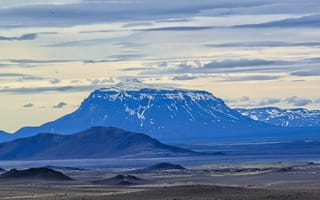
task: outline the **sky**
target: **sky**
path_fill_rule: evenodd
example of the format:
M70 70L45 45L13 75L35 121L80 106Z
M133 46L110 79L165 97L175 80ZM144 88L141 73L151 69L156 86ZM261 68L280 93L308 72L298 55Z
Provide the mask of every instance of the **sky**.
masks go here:
M117 83L138 80L144 83L190 89L206 90L225 100L229 106L249 108L254 107L279 106L285 108L303 107L309 109L320 109L320 7L319 0L214 0L174 0L131 0L1 0L0 9L0 130L12 132L24 126L35 126L55 119L75 110L92 90Z

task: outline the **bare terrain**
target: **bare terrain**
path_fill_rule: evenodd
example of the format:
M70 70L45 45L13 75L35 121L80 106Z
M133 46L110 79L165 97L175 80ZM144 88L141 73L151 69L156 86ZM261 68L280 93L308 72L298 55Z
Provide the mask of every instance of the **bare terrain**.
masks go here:
M46 200L55 199L67 199L98 200L102 199L127 200L153 199L158 200L187 200L191 199L204 200L257 200L261 199L266 200L314 200L319 199L320 193L320 165L312 162L308 163L269 163L238 165L209 165L196 167L188 169L172 170L157 170L143 173L132 170L93 169L87 170L74 170L70 167L60 171L74 180L72 181L50 181L42 180L38 181L30 180L0 180L1 187L0 199L26 200L31 199L42 199Z

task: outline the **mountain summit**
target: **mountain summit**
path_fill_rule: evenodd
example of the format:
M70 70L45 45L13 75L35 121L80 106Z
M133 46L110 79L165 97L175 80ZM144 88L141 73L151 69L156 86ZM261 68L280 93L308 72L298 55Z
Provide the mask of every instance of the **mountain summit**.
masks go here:
M127 85L118 85L111 87L98 89L93 92L84 100L76 111L52 122L46 123L39 127L29 127L23 128L16 132L16 136L28 136L42 132L47 132L65 134L76 132L95 126L112 126L135 132L142 132L162 141L170 142L174 141L201 140L205 140L214 136L220 135L225 137L225 133L238 133L254 127L264 126L264 124L250 119L231 109L220 99L205 91L178 89L140 88L133 84L128 89Z

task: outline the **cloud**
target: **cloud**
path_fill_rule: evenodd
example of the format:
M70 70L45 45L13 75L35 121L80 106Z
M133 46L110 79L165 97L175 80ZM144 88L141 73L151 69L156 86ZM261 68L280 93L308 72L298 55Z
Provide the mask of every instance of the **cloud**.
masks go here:
M45 78L33 75L23 75L22 77L17 80L18 81L20 82L34 80L42 80Z
M46 64L63 63L72 62L76 62L79 60L43 60L27 59L8 59L6 60L1 60L3 61L12 62L10 63L19 64Z
M142 67L129 67L131 68L127 68L119 69L122 71L145 71L149 69L150 68Z
M175 31L173 32L182 31L198 31L212 29L217 27L211 26L171 26L169 27L162 27L156 28L140 29L135 29L135 31Z
M154 24L150 22L136 22L134 23L128 23L122 26L122 28L129 28L133 27L146 26L150 26Z
M62 102L58 103L58 104L53 106L52 108L59 109L64 107L68 104L64 102Z
M269 22L265 23L256 24L252 24L238 25L233 27L236 28L307 28L320 27L320 15L312 15L310 16L306 16L298 18L292 18L276 21Z
M282 102L281 101L281 99L275 98L263 98L258 104L258 106L263 106L272 105L278 103Z
M283 100L285 102L294 106L305 106L310 104L314 102L313 101L309 99L304 98L300 98L296 96L292 96L294 97L290 97Z
M188 22L193 21L192 19L180 18L170 18L168 19L158 20L155 22L160 23L173 23L184 22Z
M111 42L112 40L113 39L105 38L97 38L95 39L91 39L79 40L64 42L54 43L41 46L44 47L68 47L85 46L92 46L103 43Z
M211 44L205 44L204 46L208 47L217 48L227 48L232 47L230 48L241 47L301 47L303 46L316 47L320 46L320 42L305 42L295 43L276 41L253 41L255 42L249 41L245 41L247 42L237 42L229 43Z
M185 74L183 75L174 76L172 79L173 80L180 80L178 81L185 80L192 80L197 79L197 77L189 74Z
M0 36L0 42L1 40L8 41L18 41L29 40L33 40L37 38L38 36L37 34L33 33L29 34L25 34L17 37L10 37Z
M71 92L89 92L94 90L98 88L105 87L105 84L100 84L102 85L91 85L71 86L61 86L41 87L30 87L10 88L0 88L0 94L10 94L27 95L31 94L48 93L52 93Z
M61 82L59 79L55 78L48 81L50 82L50 83L54 85L55 84L57 84Z
M117 55L113 55L109 56L110 58L122 61L130 60L139 58L143 58L148 55L144 54L119 54Z
M115 82L113 78L108 78L110 79L101 79L103 80L99 79L90 80L89 78L89 81L91 81L91 85L102 85L107 83L111 84L109 83L114 83Z
M320 104L320 98L318 98L314 100L315 105L316 104Z
M26 74L16 73L0 73L0 77L17 77L26 76Z
M282 76L265 75L264 75L253 75L249 76L243 76L229 77L222 80L222 82L232 82L249 81L260 81L275 80L280 79Z
M148 75L171 74L175 75L186 74L190 74L215 75L219 74L223 79L219 80L223 82L228 80L233 81L260 80L273 80L281 78L281 76L273 75L263 75L266 73L288 72L289 69L294 69L295 62L276 60L249 59L248 59L242 59L238 60L229 60L213 61L206 64L202 64L198 62L192 62L188 61L179 63L181 64L163 62L166 63L160 67L159 63L153 63L153 64L149 66L148 70L145 70L139 73L141 75ZM231 73L235 74L238 73L254 73L252 72L263 74L261 75L239 76L231 76L227 77L224 75Z
M246 96L242 96L239 100L242 102L247 102L251 101L250 97Z
M4 88L0 89L0 93L17 94L34 94L50 92L65 92L69 91L76 90L76 88L72 86L63 86L59 87L32 87L24 88L26 87L16 88Z
M315 71L310 70L308 71L297 71L290 73L290 75L303 77L308 76L320 76L320 71L318 70L313 70Z
M266 4L265 2L247 1L238 2L230 1L214 1L210 0L194 1L188 1L182 0L170 1L166 0L162 1L152 1L147 0L131 1L121 1L121 4L117 1L81 1L77 3L68 3L58 4L48 3L44 4L38 3L37 5L23 4L19 6L12 6L5 9L0 6L0 17L1 21L0 25L5 26L19 24L17 25L28 26L63 27L90 24L97 24L115 22L126 22L130 21L134 22L145 21L187 18L199 15L209 15L202 12L209 11L215 15L219 14L219 9L225 9L248 8Z
M30 103L23 105L24 108L29 108L34 107L34 104Z

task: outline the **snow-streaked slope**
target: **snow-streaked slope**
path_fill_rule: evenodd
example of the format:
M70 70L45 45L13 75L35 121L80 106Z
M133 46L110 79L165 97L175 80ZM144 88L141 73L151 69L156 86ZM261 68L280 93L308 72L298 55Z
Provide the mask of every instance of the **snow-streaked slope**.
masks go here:
M231 109L220 99L205 91L188 90L178 89L142 88L133 84L129 88L125 85L117 85L113 87L99 89L91 93L82 103L76 111L52 122L47 123L39 127L28 127L20 129L15 136L27 136L42 132L49 132L66 134L83 130L95 126L112 126L121 128L126 130L145 133L163 141L172 141L199 140L219 135L223 136L227 134L242 132L255 127L265 126L263 123L252 120Z
M247 117L270 124L278 126L287 127L311 127L320 126L320 110L309 110L301 108L291 109L282 109L275 107L268 107L264 108L244 109L235 109L243 115Z

